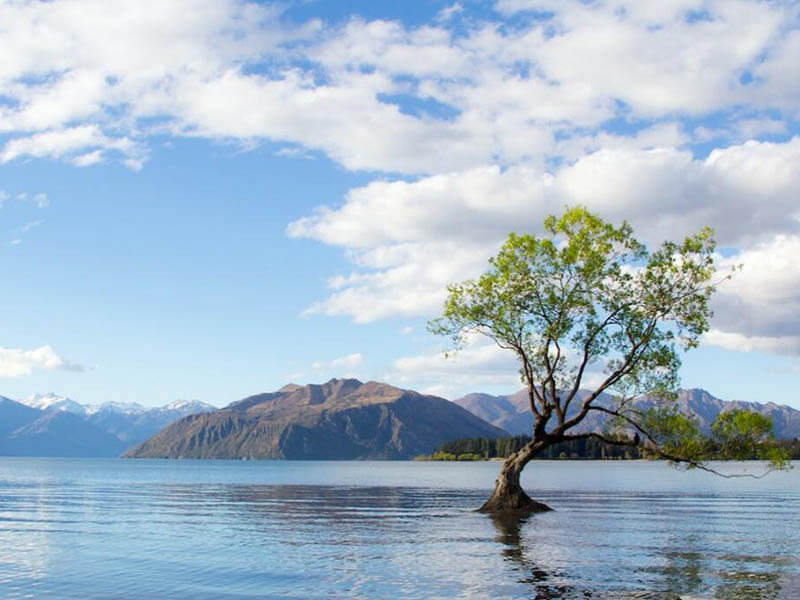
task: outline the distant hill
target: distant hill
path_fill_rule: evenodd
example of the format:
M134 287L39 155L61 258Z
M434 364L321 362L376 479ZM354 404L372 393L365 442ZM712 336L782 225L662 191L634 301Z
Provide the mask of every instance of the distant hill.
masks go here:
M147 408L135 403L121 403L109 402L99 405L83 405L69 398L52 394L37 394L19 402L0 396L0 455L11 456L117 457L127 448L144 440L171 423L190 414L215 410L215 407L196 401L178 401L161 408Z
M710 434L711 426L719 413L736 409L742 409L760 413L771 418L773 423L773 430L777 438L789 439L800 437L800 411L785 405L780 405L770 402L765 404L741 401L727 401L719 399L701 389L685 389L679 391L677 405L682 412L696 418L702 431ZM496 426L504 429L514 435L530 435L533 423L533 418L529 408L527 390L522 390L514 394L497 396L478 393L470 394L453 401L458 405ZM590 415L581 425L581 431L602 430L604 418L600 413ZM634 401L638 407L645 408L653 404L652 398L643 397ZM599 398L599 403L608 405L611 401L611 396L604 395ZM580 405L580 398L569 406L571 415ZM579 396L585 397L586 391L581 391Z
M4 438L15 430L31 423L41 416L42 412L34 408L29 407L5 397L0 396L0 453L2 450L2 442Z
M33 395L18 401L27 406L44 410L54 410L67 412L77 415L85 421L114 436L124 443L126 447L138 444L173 422L191 414L218 410L214 406L195 400L179 400L162 407L149 408L135 402L125 403L111 401L95 405L78 403L73 399L51 393Z
M354 379L334 379L322 385L288 385L275 392L248 397L216 412L189 416L178 421L126 453L126 457L147 458L355 459L403 459L430 452L445 441L469 437L499 437L507 434L447 400L375 382L363 383Z
M54 409L44 410L29 407L3 397L0 401L0 455L11 456L72 457L116 457L125 449L126 444L114 436L92 425L71 411Z

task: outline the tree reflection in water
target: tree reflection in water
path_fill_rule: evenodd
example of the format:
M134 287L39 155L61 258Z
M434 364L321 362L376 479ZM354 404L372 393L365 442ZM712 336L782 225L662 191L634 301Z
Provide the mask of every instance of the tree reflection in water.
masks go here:
M526 547L522 533L526 523L535 521L536 515L517 516L493 514L488 516L498 534L495 540L503 546L501 554L521 575L518 581L531 587L533 592L532 600L562 600L596 598L620 600L627 599L650 600L680 600L684 598L712 598L722 600L800 600L800 577L794 575L785 557L761 557L741 555L709 556L695 548L697 540L686 539L687 550L664 549L665 566L659 570L663 578L663 590L653 591L579 589L567 581L567 575L552 569L546 570L529 557L535 555L535 548ZM725 568L714 567L714 563L723 560L726 564Z
M522 577L517 581L531 586L536 594L532 597L536 600L547 600L581 598L592 598L591 592L580 592L572 587L558 581L560 574L548 572L540 567L527 556L527 548L523 543L521 534L523 527L528 521L535 520L536 515L521 515L493 513L488 515L498 533L496 541L504 546L501 552L504 558L515 565L515 569L521 571Z

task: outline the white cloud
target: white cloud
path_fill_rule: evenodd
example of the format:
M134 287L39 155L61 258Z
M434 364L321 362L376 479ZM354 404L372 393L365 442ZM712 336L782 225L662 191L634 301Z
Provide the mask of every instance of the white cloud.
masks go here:
M763 118L755 119L744 119L737 122L736 127L741 137L745 139L753 139L763 134L783 134L788 130L785 122L779 119Z
M751 114L771 110L797 111L798 97L795 70L799 38L791 27L797 15L777 4L744 1L667 3L664 8L645 7L642 2L500 2L497 8L508 13L531 8L553 12L552 19L523 19L512 28L482 18L467 18L468 28L457 33L449 26L452 15L472 9L456 3L444 8L437 22L410 28L393 21L353 19L336 28L314 20L293 26L275 7L233 0L210 3L190 0L145 5L118 0L81 2L19 2L0 4L0 22L10 24L0 34L0 46L11 59L0 63L0 89L9 101L0 105L0 130L10 138L0 154L5 162L28 156L67 159L82 167L114 156L132 168L140 168L147 156L146 139L152 133L205 137L247 145L267 138L322 151L348 168L426 174L468 169L495 162L507 166L529 161L537 165L560 152L564 138L600 139L608 118L673 120L677 117L746 108L738 119L759 120ZM708 18L688 20L689 10L707 11ZM660 131L661 140L677 142L676 132ZM740 82L743 72L754 71L749 83Z
M11 60L0 61L0 91L13 102L0 106L0 131L14 136L4 147L0 160L7 161L26 155L74 159L80 166L104 156L95 153L97 149L117 151L135 168L146 153L135 140L148 134L140 129L141 119L174 121L178 107L172 101L185 92L247 62L259 60L280 41L295 37L293 28L277 26L278 9L232 0L210 3L192 0L153 4L130 3L123 0L91 0L87 2L18 2L0 4L0 21L7 25L0 34L0 47ZM313 31L314 22L303 31Z
M441 307L445 287L457 273L473 271L486 264L489 249L495 250L493 246L482 246L450 243L427 243L390 247L381 247L360 254L356 260L363 265L383 265L374 271L353 274L346 278L332 280L331 285L333 292L328 298L313 305L307 310L306 314L344 315L351 316L356 323L366 323L392 316L413 316L431 314Z
M5 202L13 198L13 200L17 202L30 204L38 208L45 208L49 206L49 199L46 193L40 192L31 195L26 192L21 192L13 195L4 190L0 190L0 208L2 208Z
M458 2L453 3L440 10L435 19L439 22L446 22L453 18L456 15L463 12L463 6Z
M133 3L122 0L0 3L0 47L9 60L0 60L0 162L48 158L85 166L114 159L134 170L144 167L151 135L201 137L250 148L266 140L286 144L280 156L326 156L348 169L379 171L386 177L350 191L340 207L324 207L288 226L288 235L314 239L342 249L352 261L353 271L330 278L330 293L306 312L348 316L360 323L395 315L431 315L439 310L447 283L479 274L508 231L538 231L543 216L579 202L613 220L627 218L649 242L681 236L704 224L712 225L723 245L740 250L742 263L778 260L800 232L800 137L791 138L799 113L800 14L789 4L740 0L680 0L676 2L499 0L495 12L472 17L473 5L451 4L432 23L408 27L397 21L353 19L335 27L316 20L294 25L275 7L236 0ZM722 333L753 339L781 337L779 317L794 321L774 300L761 300L736 279L720 299L716 325ZM692 144L702 141L718 146L706 156L694 154ZM777 274L762 286L794 290ZM497 14L513 15L513 27L496 19ZM734 305L749 315L736 325Z
M65 156L72 156L77 152L83 153L73 159L79 165L86 160L85 150L98 147L105 150L114 150L128 156L141 152L136 143L127 137L112 138L105 135L97 125L86 125L76 127L49 131L28 136L15 138L5 144L0 154L0 162L5 163L18 158L28 156L36 158L61 158Z
M690 152L666 148L639 150L627 148L597 151L552 174L536 168L520 166L503 170L495 166L424 178L411 182L375 182L349 192L345 204L337 209L321 208L315 214L292 223L287 229L290 236L310 238L347 249L355 268L352 274L331 279L331 296L311 307L308 312L332 315L349 315L360 324L393 315L432 315L441 309L446 284L474 276L486 268L487 258L495 252L509 231L539 232L544 215L560 211L565 204L583 203L610 220L630 219L641 237L654 242L690 234L706 223L716 229L719 241L728 247L746 247L779 234L792 235L800 232L800 222L789 215L798 210L797 199L800 188L800 136L785 143L751 142L714 151L705 160L694 159Z
M498 8L508 14L524 10L550 11L554 15L549 23L554 35L539 42L534 51L545 74L555 81L581 83L599 98L617 98L631 107L635 113L655 115L671 111L704 112L744 97L749 91L737 81L741 71L755 61L764 48L772 44L777 30L788 15L781 7L734 0L722 2L684 1L655 4L632 1L588 3L568 0L564 2L539 2L511 1L498 3ZM705 12L709 18L691 20L688 11Z
M796 77L797 69L797 59L800 54L800 30L792 28L785 35L777 39L770 48L765 60L754 67L754 76L759 79L760 84L755 91L762 101L766 101L775 106L784 109L796 119L800 118L800 78Z
M359 367L363 364L364 360L361 353L355 353L337 358L327 362L319 361L312 363L312 369L317 370L353 369Z
M89 152L83 153L76 156L71 160L73 164L80 167L86 167L101 162L103 159L103 150L94 150Z
M33 229L39 226L45 222L42 219L28 222L21 227L17 232L18 237L13 238L9 243L12 245L17 245L21 244L23 240L23 236Z
M309 160L313 159L313 155L312 155L307 151L301 148L297 147L284 147L275 151L273 155L289 158L297 158Z
M726 332L716 329L712 329L703 336L704 343L730 350L742 352L758 351L775 353L800 355L800 336L779 336L775 337L753 336L748 336L738 333Z
M23 233L25 233L36 227L40 226L44 221L42 220L37 220L26 223L20 230Z
M63 358L56 354L52 348L48 345L31 350L0 348L0 377L15 377L31 375L34 370L56 370L83 371L86 369L78 364Z
M723 266L741 264L741 268L730 281L724 283L715 299L715 310L714 329L705 338L708 343L731 349L768 351L784 354L800 354L800 240L800 236L777 235L774 239L760 244L721 261Z
M507 390L515 390L520 386L519 367L515 356L512 352L502 349L485 338L473 335L464 349L446 357L442 351L434 351L429 353L399 358L395 360L390 371L382 378L396 385L417 389L423 392L453 398L468 391L475 391L498 387Z

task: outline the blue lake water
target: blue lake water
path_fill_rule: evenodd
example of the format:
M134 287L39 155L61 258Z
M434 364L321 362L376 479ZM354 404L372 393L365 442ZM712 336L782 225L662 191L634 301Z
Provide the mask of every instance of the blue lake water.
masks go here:
M264 598L679 598L800 599L800 471L772 474L763 480L723 479L699 472L682 473L658 462L533 462L526 469L524 482L531 495L557 510L522 520L497 520L473 511L487 497L499 463L81 460L0 458L0 598L237 599Z

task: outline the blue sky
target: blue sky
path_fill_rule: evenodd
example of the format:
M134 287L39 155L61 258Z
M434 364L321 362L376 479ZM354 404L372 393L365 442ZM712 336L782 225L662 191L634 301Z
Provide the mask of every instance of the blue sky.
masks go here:
M800 77L800 16L794 3L676 1L672 3L531 1L378 3L302 2L279 4L182 0L160 6L111 0L102 2L17 2L0 5L0 74L0 267L5 285L0 300L0 394L14 398L48 390L90 403L114 400L160 405L181 397L221 404L284 385L352 375L453 397L472 391L511 392L518 387L513 358L476 339L455 361L441 358L442 341L425 334L424 323L440 309L445 283L477 275L509 230L538 232L543 216L579 202L611 220L628 219L648 242L679 237L708 224L717 230L723 265L741 263L744 269L717 294L715 321L701 348L684 358L683 382L725 398L800 404Z

